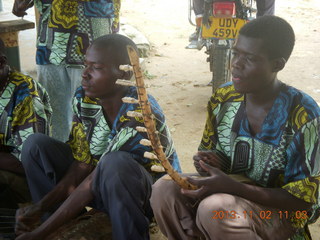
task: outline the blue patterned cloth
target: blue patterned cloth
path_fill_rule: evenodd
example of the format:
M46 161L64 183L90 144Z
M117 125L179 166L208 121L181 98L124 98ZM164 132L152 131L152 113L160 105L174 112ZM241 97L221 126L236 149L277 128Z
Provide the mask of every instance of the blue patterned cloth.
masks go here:
M88 47L94 39L112 32L112 30L118 27L119 22L120 0L35 0L35 4L40 14L38 33L37 44L36 62L39 65L53 64L58 65L75 66L83 64L84 56Z
M137 104L133 104L123 103L116 118L110 128L104 116L102 107L98 104L97 99L87 98L81 86L76 92L73 103L74 117L70 137L68 143L72 149L73 155L76 160L90 164L96 165L101 157L107 153L115 151L123 151L132 153L135 157L156 179L164 174L156 174L149 169L153 165L160 165L159 161L147 159L143 157L144 151L153 151L150 147L144 146L139 143L141 139L147 139L147 135L136 130L136 126L144 126L142 118L132 118L127 116L127 111L132 111L141 112L141 107ZM157 127L165 154L175 170L181 172L179 161L171 138L169 130L166 124L164 115L160 107L154 98L149 95L149 99L155 119L157 119ZM137 98L136 87L130 87L127 92L126 97Z
M222 161L223 170L228 173L243 173L257 184L263 187L276 188L283 188L294 196L314 205L308 213L308 218L298 219L293 216L291 220L295 228L300 229L298 234L292 239L305 239L299 237L307 235L303 228L306 224L315 222L320 214L320 196L319 192L320 178L320 109L316 102L308 95L292 87L283 84L279 93L265 119L259 132L253 136L250 130L249 123L245 109L245 95L235 91L234 86L230 83L219 88L211 98L208 105L208 116L205 129L199 150L216 151L223 156Z
M9 74L7 85L4 88L0 98L0 151L9 152L20 160L22 147L25 140L34 133L41 133L49 135L50 133L52 108L51 108L48 94L41 85L30 77L18 72L14 71Z

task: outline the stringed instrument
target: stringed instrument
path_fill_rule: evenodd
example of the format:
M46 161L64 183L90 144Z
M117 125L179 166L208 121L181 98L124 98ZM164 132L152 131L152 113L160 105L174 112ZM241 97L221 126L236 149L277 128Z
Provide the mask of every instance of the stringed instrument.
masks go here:
M119 65L120 70L127 71L133 71L135 76L135 82L127 80L117 80L117 84L129 86L134 86L137 88L138 98L140 99L125 98L121 99L125 102L128 103L140 104L141 110L142 108L142 113L133 112L129 112L127 116L136 117L142 117L144 121L145 128L137 127L137 131L147 132L149 139L144 139L139 143L147 146L151 146L155 153L146 152L144 156L147 158L159 160L159 161L163 167L163 171L167 172L167 173L181 188L194 190L198 188L187 181L186 178L181 177L178 172L175 171L166 157L163 150L158 133L155 126L155 122L153 116L150 105L148 101L148 97L140 65L139 64L139 58L138 54L135 49L131 46L127 46L127 49L131 64L131 66L127 65ZM240 182L244 183L253 184L253 181L241 174L229 174L230 177ZM156 166L150 170L158 171L162 171Z
M132 112L128 112L127 115L131 117L142 117L144 122L145 128L138 127L136 130L142 132L146 132L149 139L141 139L140 144L147 146L151 146L154 152L154 153L149 152L145 152L144 157L154 160L159 160L164 169L158 168L157 165L151 167L151 170L156 171L166 171L169 176L182 188L187 189L197 189L197 187L188 182L185 178L181 177L178 172L174 170L164 153L157 130L150 104L148 100L148 97L140 65L139 64L139 58L138 54L135 49L131 46L127 46L128 54L131 62L131 66L127 65L119 65L120 70L127 71L133 71L135 78L135 82L128 80L117 80L116 84L131 86L135 86L137 90L139 100L126 97L121 100L126 103L139 104L143 113Z

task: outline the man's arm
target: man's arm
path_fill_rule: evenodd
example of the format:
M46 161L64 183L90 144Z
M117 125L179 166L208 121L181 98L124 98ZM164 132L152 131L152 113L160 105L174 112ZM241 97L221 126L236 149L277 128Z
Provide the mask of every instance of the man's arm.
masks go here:
M74 161L70 167L66 174L62 179L51 192L50 192L38 203L41 208L42 211L46 211L51 210L51 208L65 200L76 188L93 170L94 166L76 161Z
M26 10L30 8L34 5L34 1L32 0L15 0L12 11L12 13L18 17L24 17L22 16L27 15Z
M18 174L24 175L25 173L22 165L20 161L13 155L9 153L5 152L0 152L0 169L3 170L12 172Z
M242 183L235 180L231 178L227 175L218 169L210 166L202 161L200 161L201 167L210 173L210 177L205 178L201 179L189 179L191 183L201 187L196 190L187 190L183 189L182 192L186 195L195 198L199 198L203 199L205 197L215 193L225 193L238 196L248 200L268 207L291 211L302 210L308 210L311 208L312 204L295 197L285 190L281 188L265 188L257 186Z
M86 205L93 199L93 195L91 191L92 180L93 178L94 172L92 172L72 193L67 199L57 210L52 216L41 225L32 232L26 233L21 234L17 239L18 240L39 239L43 239L64 224L73 218L77 216Z
M17 233L26 231L30 231L32 227L39 219L42 214L50 210L58 204L65 200L77 187L93 170L95 168L91 165L90 165L76 161L74 161L71 165L65 176L62 179L51 192L50 192L41 200L37 203L33 205L18 210L16 216L17 225L16 226L16 231ZM35 218L31 221L30 220L31 218Z

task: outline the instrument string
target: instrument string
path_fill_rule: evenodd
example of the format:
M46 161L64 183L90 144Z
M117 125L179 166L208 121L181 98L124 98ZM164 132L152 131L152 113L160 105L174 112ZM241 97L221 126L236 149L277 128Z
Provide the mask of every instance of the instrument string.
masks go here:
M221 159L219 162L222 168L226 169L229 168L229 164L225 161L223 161L226 157L222 152L216 151L215 150L215 154ZM157 101L161 107L162 104L160 103L167 101L174 104L171 104L178 109L179 107L179 106L176 102L169 94L165 94L165 95L167 99L163 100L158 100L157 98ZM177 122L182 122L183 120L183 119L180 115L176 115ZM157 110L160 111L164 114L164 110L156 107L153 107ZM161 123L164 123L159 119L154 116L154 120L155 119ZM162 137L168 138L167 136L162 134L159 131L159 135L164 136ZM169 120L170 123L170 119L167 118L167 115L165 115L167 120ZM173 120L172 122L174 122Z
M139 88L145 86L143 76L141 72L141 68L139 66L139 57L136 51L133 47L129 46L127 47L130 60L135 77L137 87L137 91L139 96L139 100L142 112L145 127L146 127L148 135L151 134L159 134L156 129L157 125L153 119L146 116L154 112L149 104L145 104L148 100L148 96L145 89ZM177 184L184 188L189 189L196 189L196 186L194 186L180 176L172 167L170 163L166 157L161 146L161 142L160 138L151 138L150 141L153 149L161 163L168 173ZM157 118L155 115L154 117L156 120ZM160 118L157 120L161 122Z

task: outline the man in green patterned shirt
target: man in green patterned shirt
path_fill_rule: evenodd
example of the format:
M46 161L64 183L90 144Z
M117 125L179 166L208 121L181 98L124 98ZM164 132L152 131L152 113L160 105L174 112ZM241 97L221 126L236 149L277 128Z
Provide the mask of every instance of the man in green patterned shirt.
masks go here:
M18 72L10 70L4 51L5 49L2 41L0 38L0 130L0 208L18 208L18 203L22 203L30 201L30 195L25 177L25 173L20 160L22 145L28 136L34 133L38 133L49 134L51 114L52 111L49 102L49 98L44 88L30 77Z
M111 34L96 39L87 51L83 75L82 86L76 91L73 103L74 117L69 139L67 143L57 141L44 135L36 134L29 137L24 145L22 156L22 161L25 168L33 200L35 204L29 207L20 209L17 216L18 224L17 233L22 235L16 238L20 240L33 239L42 239L61 225L79 214L85 206L89 205L108 214L112 224L112 234L114 239L132 239L136 240L149 239L149 225L152 214L149 199L153 182L165 173L154 173L150 168L158 163L154 160L148 159L143 156L146 151L152 151L151 147L140 144L140 140L147 138L147 133L135 130L139 126L144 126L142 118L126 116L128 111L142 112L138 104L122 103L122 97L138 98L136 88L115 84L117 79L130 79L133 73L119 70L119 65L130 64L127 49L128 44L137 50L135 45L129 38L116 34ZM175 170L180 171L179 163L162 110L153 97L149 96L149 100L165 154ZM38 217L54 210L56 206L62 204L40 227L31 232L28 223L29 217Z

